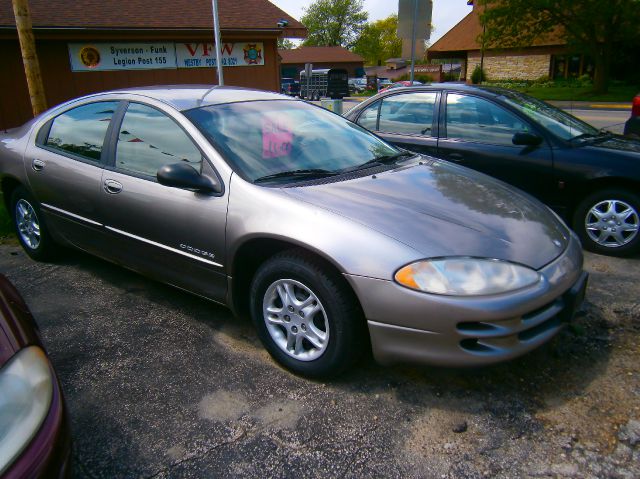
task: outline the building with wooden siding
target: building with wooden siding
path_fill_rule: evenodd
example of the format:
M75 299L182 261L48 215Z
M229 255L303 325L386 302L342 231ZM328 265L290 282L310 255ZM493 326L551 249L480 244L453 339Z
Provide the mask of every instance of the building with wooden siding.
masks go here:
M584 56L572 54L561 37L556 34L549 34L536 40L533 45L522 48L491 48L485 50L483 66L489 80L513 79L532 80L547 76L553 79L575 78L585 74L592 75L595 67ZM474 5L473 10L427 50L427 60L444 59L461 62L464 70L463 78L469 80L475 67L481 63L481 47L479 40L482 30L480 19L480 8L472 0L468 0L468 4Z
M299 78L299 73L304 70L305 63L312 63L314 69L342 68L348 71L349 77L361 77L365 75L364 66L364 59L360 56L340 46L333 46L329 47L301 47L294 49L283 49L277 50L281 58L282 77Z
M48 107L78 96L111 89L160 84L216 84L218 79L214 66L212 0L30 0L30 4L36 44ZM303 25L267 0L218 0L225 84L279 91L280 73L277 40L281 35L290 38L304 38L307 32ZM32 114L13 13L11 0L0 0L0 129L19 125L31 118Z

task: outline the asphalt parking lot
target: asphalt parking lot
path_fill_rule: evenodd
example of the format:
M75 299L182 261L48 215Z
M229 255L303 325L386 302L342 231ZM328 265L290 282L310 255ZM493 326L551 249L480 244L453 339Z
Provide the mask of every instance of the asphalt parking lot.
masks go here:
M456 370L403 366L384 368L365 358L351 373L331 382L314 382L296 377L277 366L262 349L248 320L234 318L226 309L74 250L55 263L35 263L12 242L0 246L0 268L19 288L34 314L66 395L74 443L73 464L75 477L102 478L125 477L472 477L640 477L640 258L619 259L587 254L586 267L591 274L584 314L547 346L512 363L476 370Z

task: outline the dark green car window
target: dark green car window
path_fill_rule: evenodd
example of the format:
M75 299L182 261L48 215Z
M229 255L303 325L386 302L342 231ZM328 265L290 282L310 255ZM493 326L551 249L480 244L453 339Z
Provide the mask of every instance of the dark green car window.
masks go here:
M529 126L517 116L489 101L479 97L449 93L447 97L446 116L446 126L447 138L498 145L513 146L513 135L519 132L526 133L530 132Z

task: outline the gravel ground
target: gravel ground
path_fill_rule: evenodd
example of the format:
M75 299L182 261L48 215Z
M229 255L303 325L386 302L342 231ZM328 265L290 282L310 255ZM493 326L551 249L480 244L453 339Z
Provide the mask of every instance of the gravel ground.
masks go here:
M74 251L55 264L34 263L16 245L0 245L0 268L20 289L36 318L66 395L74 443L74 476L94 478L133 477L410 477L432 478L529 477L640 478L640 259L619 259L587 254L586 267L591 274L584 314L547 346L514 362L484 369L458 370L403 366L384 369L367 358L353 371L333 382L314 382L293 376L276 365L261 347L249 321L233 318L226 309Z

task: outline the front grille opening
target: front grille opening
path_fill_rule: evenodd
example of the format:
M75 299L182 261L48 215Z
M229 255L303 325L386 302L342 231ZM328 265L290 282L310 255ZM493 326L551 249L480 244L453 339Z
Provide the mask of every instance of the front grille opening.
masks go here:
M469 338L461 341L460 346L464 349L471 352L478 353L487 353L495 351L494 349L479 342L479 340L475 338Z
M534 319L539 315L552 308L562 302L562 298L557 299L543 306L522 316L522 320L526 322L528 320Z
M474 333L483 332L494 331L498 329L495 325L489 323L477 322L463 322L458 324L457 328L460 332L473 334Z
M518 339L522 341L527 341L532 339L552 329L557 328L560 324L560 320L558 316L556 316L532 328L522 332L518 334Z

